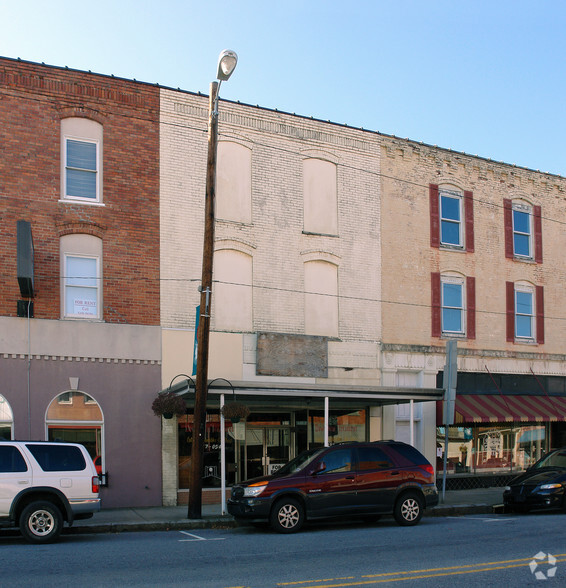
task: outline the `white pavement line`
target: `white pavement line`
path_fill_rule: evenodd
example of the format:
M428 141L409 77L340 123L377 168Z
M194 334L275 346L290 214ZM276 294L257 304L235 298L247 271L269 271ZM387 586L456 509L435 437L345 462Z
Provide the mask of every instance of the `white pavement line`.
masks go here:
M208 539L189 533L185 531L180 531L180 533L194 538L190 539L180 539L179 542L185 542L204 541L225 540L225 538L216 538Z

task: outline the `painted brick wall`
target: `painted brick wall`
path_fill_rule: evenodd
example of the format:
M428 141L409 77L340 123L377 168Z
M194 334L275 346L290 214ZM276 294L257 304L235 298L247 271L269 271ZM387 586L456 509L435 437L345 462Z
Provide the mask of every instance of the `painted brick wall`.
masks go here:
M304 262L313 257L338 259L339 336L342 341L377 341L380 337L380 213L379 192L380 138L373 133L250 106L220 101L219 139L230 138L241 141L252 148L252 224L217 221L215 240L241 242L253 254L253 330L303 334L304 330ZM162 323L164 327L191 328L194 324L194 309L199 300L198 286L201 272L207 139L208 97L162 89L161 96L161 133ZM338 236L303 234L303 199L302 160L308 156L318 156L337 162ZM216 328L213 316L212 329Z
M103 76L0 58L0 111L2 154L0 161L0 272L0 315L16 317L16 303L20 296L16 275L16 221L23 220L31 221L35 252L35 318L60 319L59 239L62 234L77 232L95 235L103 239L103 320L107 322L152 325L159 324L159 91L157 87ZM103 206L60 202L60 127L62 119L70 116L91 118L104 126L104 164Z

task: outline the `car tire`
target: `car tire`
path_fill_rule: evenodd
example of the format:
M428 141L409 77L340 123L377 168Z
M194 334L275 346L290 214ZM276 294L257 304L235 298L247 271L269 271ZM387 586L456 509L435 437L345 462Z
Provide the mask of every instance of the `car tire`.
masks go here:
M63 525L63 518L61 512L57 506L50 502L46 501L37 501L30 504L24 508L20 516L19 523L19 529L24 538L30 543L43 544L50 543L56 540L61 533Z
M394 511L394 517L397 523L402 526L412 526L417 524L422 517L424 508L422 499L420 495L414 492L408 492L402 495L396 500Z
M270 516L270 523L273 529L280 533L293 533L299 531L303 525L305 518L304 509L302 505L298 500L291 498L287 498L277 501L272 509Z

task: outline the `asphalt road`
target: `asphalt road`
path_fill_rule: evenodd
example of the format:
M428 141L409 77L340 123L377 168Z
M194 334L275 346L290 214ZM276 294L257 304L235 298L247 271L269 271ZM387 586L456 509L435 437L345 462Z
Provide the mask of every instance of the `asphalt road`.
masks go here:
M0 535L0 583L1 587L54 586L186 586L198 588L328 588L394 585L428 587L479 586L566 586L566 537L563 514L530 514L526 515L486 515L424 518L417 527L398 527L390 517L375 523L323 524L311 525L297 535L279 535L266 528L206 529L191 531L181 531L64 536L58 544L44 546L27 545L20 537Z

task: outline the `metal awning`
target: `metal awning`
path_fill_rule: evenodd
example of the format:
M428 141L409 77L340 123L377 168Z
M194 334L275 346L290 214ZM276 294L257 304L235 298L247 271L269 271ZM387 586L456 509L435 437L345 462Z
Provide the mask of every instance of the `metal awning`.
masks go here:
M566 421L566 398L557 396L513 395L475 395L460 395L456 397L455 412L455 420L457 424L464 423L526 422L547 422Z
M327 398L342 401L357 401L372 406L406 403L411 402L438 401L443 399L444 390L434 388L416 388L369 386L306 384L286 384L270 382L259 382L229 381L222 379L209 381L208 395L235 394L240 400L244 397L252 399L284 398L298 400L310 400ZM194 382L184 379L162 392L171 391L190 397L194 392Z

